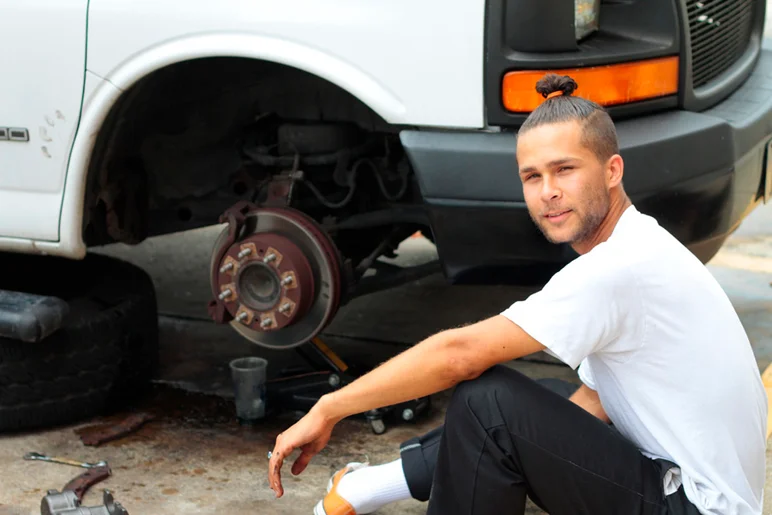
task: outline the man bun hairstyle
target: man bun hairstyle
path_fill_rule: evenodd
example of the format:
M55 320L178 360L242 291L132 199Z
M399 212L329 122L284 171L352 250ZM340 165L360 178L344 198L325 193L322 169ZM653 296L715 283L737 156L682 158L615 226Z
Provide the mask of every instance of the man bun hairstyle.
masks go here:
M546 98L553 93L562 92L563 95L570 96L577 89L578 85L575 80L568 76L560 76L556 74L548 74L536 83L536 91Z
M521 127L519 133L522 134L532 129L542 125L575 121L579 122L582 130L581 142L595 154L600 161L604 162L614 155L619 153L619 148L616 130L613 122L605 109L595 102L573 95L579 87L577 83L572 77L549 73L536 83L536 91L543 96L546 100L531 113Z

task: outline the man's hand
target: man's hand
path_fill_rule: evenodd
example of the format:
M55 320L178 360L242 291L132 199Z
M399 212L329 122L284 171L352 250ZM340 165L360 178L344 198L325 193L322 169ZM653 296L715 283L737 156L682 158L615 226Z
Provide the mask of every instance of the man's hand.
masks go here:
M296 449L301 449L301 453L292 466L291 472L295 475L302 473L312 458L326 446L330 439L335 421L324 416L321 411L321 402L300 420L284 432L278 435L269 463L269 484L272 490L276 493L276 497L281 497L284 493L281 481L281 470L284 460Z

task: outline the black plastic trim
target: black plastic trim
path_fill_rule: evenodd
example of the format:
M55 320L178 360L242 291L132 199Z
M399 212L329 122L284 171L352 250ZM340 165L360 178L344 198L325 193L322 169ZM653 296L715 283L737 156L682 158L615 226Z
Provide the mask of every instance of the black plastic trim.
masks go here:
M575 16L573 2L567 2L563 0L518 0L513 2L506 2L502 4L503 12L502 20L504 25L504 43L513 50L525 52L550 52L575 51L578 47L575 35ZM550 30L543 29L550 26Z
M683 42L681 56L682 63L679 81L681 85L680 92L680 103L684 109L692 111L702 111L715 105L730 96L752 73L761 50L766 9L766 0L755 0L754 24L748 47L742 56L729 68L709 83L699 88L693 88L692 65L692 51L689 24L686 3L682 0L678 0L678 6L680 21L681 38Z
M423 198L434 198L500 201L523 200L522 189L517 176L517 164L515 158L515 136L510 133L459 132L453 133L406 130L400 133L401 142L415 168Z
M422 194L425 199L458 199L494 202L523 202L524 198L516 160L516 136L512 133L463 133L430 132L406 130L401 132L400 137L410 159L416 169ZM617 123L621 155L626 160L625 187L629 193L652 191L714 170L731 168L734 151L730 127L721 119L685 112L671 112Z
M524 204L518 203L471 203L457 200L449 201L426 200L432 222L432 231L446 278L455 284L518 284L539 279L545 269L550 270L546 278L578 255L566 244L557 245L548 242L533 223ZM702 262L707 262L715 253L757 200L748 187L759 182L762 173L758 167L720 170L673 185L665 189L647 193L632 194L631 199L638 210L653 217L677 239L686 245Z
M763 138L772 132L772 119L770 115L772 108L772 41L766 39L757 58L755 67L751 69L751 76L731 96L719 104L701 113L721 120L732 125L735 150L736 155L743 155L758 144Z

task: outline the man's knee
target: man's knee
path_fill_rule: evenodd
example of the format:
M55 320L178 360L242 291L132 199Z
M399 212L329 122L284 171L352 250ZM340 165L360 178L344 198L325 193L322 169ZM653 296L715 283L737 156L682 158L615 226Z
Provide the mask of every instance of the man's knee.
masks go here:
M526 384L526 388L537 383L520 372L504 365L495 365L476 378L459 384L456 391L463 395L473 395L502 389L507 392L517 393L512 391L515 387Z
M474 413L477 418L493 416L491 413L503 408L509 411L525 407L530 403L533 392L533 388L538 386L534 381L521 373L502 365L493 366L475 379L463 382L457 385L447 410L447 415L449 419Z

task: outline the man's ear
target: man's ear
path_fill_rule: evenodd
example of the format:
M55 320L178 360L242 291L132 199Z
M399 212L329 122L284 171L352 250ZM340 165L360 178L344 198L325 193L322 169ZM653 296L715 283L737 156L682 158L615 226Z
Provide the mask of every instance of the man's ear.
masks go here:
M619 154L615 154L607 161L607 176L609 188L618 186L622 181L624 173L624 163L622 158Z

